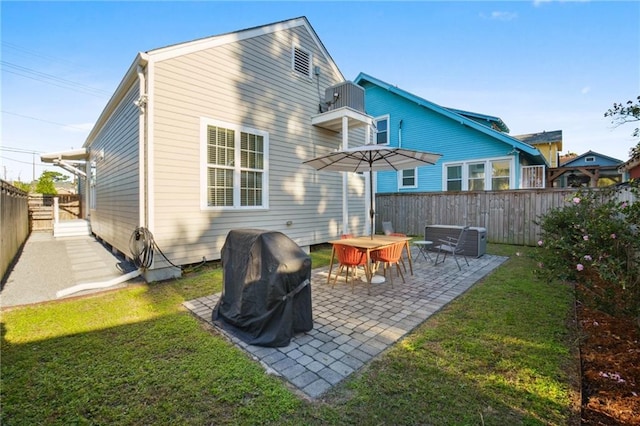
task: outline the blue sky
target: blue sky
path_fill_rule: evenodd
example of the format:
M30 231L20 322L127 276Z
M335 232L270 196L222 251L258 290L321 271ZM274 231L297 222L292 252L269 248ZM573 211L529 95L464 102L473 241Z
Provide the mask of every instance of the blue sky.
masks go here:
M440 105L501 117L513 135L562 129L565 152L585 153L588 149L622 160L628 159L628 150L638 142L631 138L632 123L616 128L602 114L616 102L626 102L640 94L640 2L569 1L457 2L414 1L410 2L218 2L16 2L0 1L1 25L1 107L0 178L28 180L46 170L62 170L40 164L36 152L52 152L81 147L92 126L138 52L305 15L347 80L352 80L362 71Z

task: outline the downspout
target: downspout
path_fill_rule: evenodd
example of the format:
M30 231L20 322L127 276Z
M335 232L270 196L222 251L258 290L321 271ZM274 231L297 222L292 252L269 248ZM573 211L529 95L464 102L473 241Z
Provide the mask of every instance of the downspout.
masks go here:
M139 129L139 217L138 222L140 227L146 227L148 222L147 213L147 181L146 174L147 158L146 111L148 99L146 91L146 79L143 65L137 65L137 71L139 83L139 98L135 103L139 110L139 121L138 125Z
M398 135L398 147L401 148L402 146L402 128L403 122L402 118L399 122Z

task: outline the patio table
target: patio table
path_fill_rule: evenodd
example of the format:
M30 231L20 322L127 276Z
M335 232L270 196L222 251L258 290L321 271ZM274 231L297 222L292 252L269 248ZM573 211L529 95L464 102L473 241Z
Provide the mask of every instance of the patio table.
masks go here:
M416 240L418 241L413 241L413 244L417 246L419 250L419 254L423 254L422 255L424 259L429 261L433 261L428 252L428 248L432 245L433 245L433 241L425 240Z
M371 282L373 275L371 260L371 251L378 250L400 242L404 242L404 248L406 249L411 273L413 275L411 252L409 246L410 237L376 235L372 238L369 236L355 237L329 241L328 243L332 244L332 250L330 262L329 273L327 279L327 283L329 283L335 256L335 245L338 244L351 246L363 251L366 255L367 260L364 268L368 286L368 290L370 293Z

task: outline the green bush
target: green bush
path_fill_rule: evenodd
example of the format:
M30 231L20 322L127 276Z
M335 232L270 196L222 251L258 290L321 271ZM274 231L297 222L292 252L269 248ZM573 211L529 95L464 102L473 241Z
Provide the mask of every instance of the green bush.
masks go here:
M607 311L612 314L621 313L640 315L640 264L639 260L640 248L640 202L632 203L618 200L616 194L619 189L613 187L603 190L592 190L588 189L577 191L565 207L555 209L540 218L539 224L542 230L536 253L539 273L549 279L556 278L575 281L581 284L583 301L594 301L599 308ZM640 187L632 182L631 190L637 199L640 194Z

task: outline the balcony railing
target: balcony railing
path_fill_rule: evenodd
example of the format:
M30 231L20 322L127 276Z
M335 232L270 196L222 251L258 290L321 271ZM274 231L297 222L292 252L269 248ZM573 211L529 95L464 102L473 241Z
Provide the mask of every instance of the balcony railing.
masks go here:
M546 184L545 179L545 165L535 165L533 166L522 166L521 179L521 189L530 189L545 188Z

